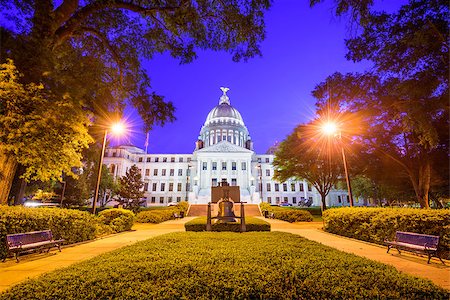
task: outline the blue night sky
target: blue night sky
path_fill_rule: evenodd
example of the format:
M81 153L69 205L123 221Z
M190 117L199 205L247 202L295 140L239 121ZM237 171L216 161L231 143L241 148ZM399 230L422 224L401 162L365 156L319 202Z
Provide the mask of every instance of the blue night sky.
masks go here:
M192 153L201 127L205 121L208 112L217 104L222 93L219 88L223 86L231 88L228 94L231 103L241 114L253 140L256 153L262 154L277 141L282 141L298 124L307 122L313 118L315 113L315 101L311 94L315 86L334 72L348 72L361 71L371 66L366 62L356 64L345 59L346 48L343 40L351 35L348 19L334 17L332 11L332 1L327 1L311 9L307 0L282 0L275 1L270 11L266 13L266 40L261 44L262 56L251 59L247 62L234 63L228 53L207 51L198 52L198 58L191 64L181 65L169 55L161 55L145 63L147 69L152 81L152 89L174 103L176 109L175 113L177 120L162 127L156 127L149 135L148 153ZM142 122L134 111L129 108L126 113L133 132L122 143L131 143L144 149L145 135L142 131ZM386 1L377 1L376 8L390 12L406 1Z

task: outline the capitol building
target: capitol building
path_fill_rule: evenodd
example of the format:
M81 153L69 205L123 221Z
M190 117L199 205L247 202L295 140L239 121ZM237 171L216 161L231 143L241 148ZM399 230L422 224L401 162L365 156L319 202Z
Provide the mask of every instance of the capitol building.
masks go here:
M253 149L253 142L242 117L238 110L232 106L227 95L228 88L221 88L223 93L218 104L209 113L200 131L198 139L195 143L195 150L189 154L148 154L142 149L130 145L107 148L105 152L104 162L115 179L124 175L133 164L141 169L147 206L157 206L166 205L173 202L187 201L192 204L205 204L211 201L211 187L217 186L221 182L226 181L230 186L240 186L240 200L249 203L267 202L271 204L289 203L295 206L321 206L321 196L311 184L304 180L293 179L286 182L278 182L274 179L273 154L257 154ZM327 197L327 206L334 206L348 205L347 191L333 189ZM359 204L356 199L355 205Z

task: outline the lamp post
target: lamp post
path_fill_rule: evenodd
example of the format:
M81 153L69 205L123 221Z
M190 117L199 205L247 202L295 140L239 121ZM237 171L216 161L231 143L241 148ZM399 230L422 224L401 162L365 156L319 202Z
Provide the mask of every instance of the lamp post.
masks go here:
M348 170L348 165L346 157L344 148L342 142L342 136L340 130L338 133L338 128L336 124L332 122L328 122L323 125L322 130L323 132L329 136L335 136L339 137L341 150L343 161L346 180L347 188L349 196L349 199L350 207L352 207L354 203L353 202L352 190L351 185L350 178Z
M102 167L106 144L108 132L108 129L105 129L103 141L102 146L101 156L99 162L99 166L96 186L93 203L92 206L92 214L95 214L96 210L96 204L98 200L98 195L101 178ZM114 134L118 134L116 135L123 133L125 129L124 125L121 123L116 123L111 126L111 132Z

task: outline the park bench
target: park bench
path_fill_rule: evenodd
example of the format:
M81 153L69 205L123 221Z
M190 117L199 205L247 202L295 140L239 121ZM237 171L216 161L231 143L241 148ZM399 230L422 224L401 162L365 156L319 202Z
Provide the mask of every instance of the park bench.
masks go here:
M28 252L34 250L40 250L41 252L46 248L48 253L52 247L58 247L59 251L61 251L61 245L66 240L62 239L54 240L51 230L44 230L42 231L37 231L24 233L14 234L9 234L6 236L7 244L7 255L3 259L3 263L11 253L15 254L16 261L19 262L19 254L23 252Z
M406 232L397 231L395 237L395 241L384 240L388 247L387 254L391 248L396 248L400 254L400 249L424 254L428 255L428 264L432 256L439 258L442 263L445 264L439 255L438 247L439 241L439 236L420 234L416 233Z

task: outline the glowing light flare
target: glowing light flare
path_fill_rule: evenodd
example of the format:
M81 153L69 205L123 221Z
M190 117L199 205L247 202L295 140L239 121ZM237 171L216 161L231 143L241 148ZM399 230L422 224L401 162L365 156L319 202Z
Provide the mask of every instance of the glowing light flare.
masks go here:
M124 124L120 122L116 123L114 123L111 127L111 133L117 136L123 135L126 130L126 128Z
M324 124L323 123L322 130L326 135L335 135L337 133L338 129L336 123L332 122L328 122Z

